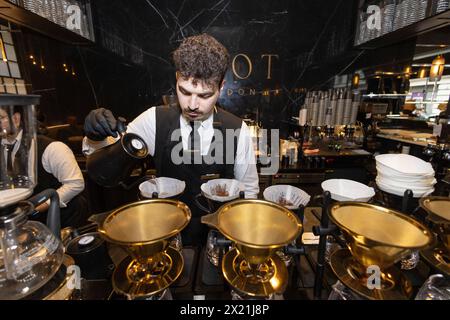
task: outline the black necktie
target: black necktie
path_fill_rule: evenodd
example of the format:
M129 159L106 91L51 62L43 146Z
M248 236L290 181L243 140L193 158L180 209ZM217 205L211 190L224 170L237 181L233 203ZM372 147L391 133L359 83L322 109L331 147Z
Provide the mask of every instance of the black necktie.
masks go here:
M6 149L7 157L7 171L10 175L13 171L13 158L12 154L14 147L16 143L15 141L13 144L7 144L5 145Z
M201 142L200 136L198 130L200 126L200 122L196 122L192 121L189 123L192 129L189 136L188 144L188 148L190 152L191 156L191 164L194 164L195 156L196 153L200 154Z

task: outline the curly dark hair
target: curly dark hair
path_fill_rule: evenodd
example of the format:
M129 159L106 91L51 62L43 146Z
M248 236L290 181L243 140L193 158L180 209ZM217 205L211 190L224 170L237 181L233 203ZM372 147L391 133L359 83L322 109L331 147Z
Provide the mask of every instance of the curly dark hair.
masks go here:
M213 37L207 34L199 34L201 35L192 36L184 39L180 46L173 52L173 57L176 69L180 74L183 79L193 78L193 83L196 84L198 80L211 87L215 85L220 86L229 65L230 58L227 49Z

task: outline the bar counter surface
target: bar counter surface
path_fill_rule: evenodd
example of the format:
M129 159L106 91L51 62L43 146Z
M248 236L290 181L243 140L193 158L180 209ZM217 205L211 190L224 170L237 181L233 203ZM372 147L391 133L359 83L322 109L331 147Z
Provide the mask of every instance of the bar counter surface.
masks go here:
M418 146L425 147L429 144L436 145L436 140L431 133L421 132L421 131L398 129L381 129L377 136L378 138L388 139L409 144L413 144Z

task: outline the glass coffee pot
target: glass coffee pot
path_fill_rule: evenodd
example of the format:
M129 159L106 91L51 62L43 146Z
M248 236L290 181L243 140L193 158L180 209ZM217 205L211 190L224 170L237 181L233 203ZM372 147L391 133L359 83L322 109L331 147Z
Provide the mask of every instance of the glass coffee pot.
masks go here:
M48 189L30 198L37 181L37 151L35 107L39 102L39 96L23 95L6 95L0 95L0 253L0 300L21 299L31 294L48 282L56 273L62 264L64 253L64 248L59 238L60 226L59 197L55 190ZM46 201L51 199L47 217L47 226L39 222L28 221L28 216L34 212L34 207Z
M0 148L0 189L0 210L16 204L32 195L35 186L37 182L37 169L36 165L37 149L36 133L35 106L39 101L39 96L5 95L0 95L0 137L1 141Z
M45 225L36 221L28 221L27 216L33 211L33 202L23 202L16 206L15 210L6 215L0 216L0 235L1 239L0 262L0 300L12 300L24 298L44 286L56 273L59 269L62 263L64 255L64 249L60 239L56 236L58 229L52 231ZM49 210L48 214L50 220L57 220L56 227L59 223L59 210ZM56 191L52 190L56 195Z

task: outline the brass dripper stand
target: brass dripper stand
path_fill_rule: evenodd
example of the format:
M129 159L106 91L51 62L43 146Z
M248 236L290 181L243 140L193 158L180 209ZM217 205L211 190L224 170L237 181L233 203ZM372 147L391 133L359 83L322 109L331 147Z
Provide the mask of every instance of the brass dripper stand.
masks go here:
M290 243L298 237L302 228L301 222L293 212L277 204L268 201L247 199L233 201L221 207L216 213L208 215L202 217L202 222L216 228L226 237L234 243L234 248L227 252L223 258L221 266L224 277L231 287L237 292L242 295L255 298L268 298L277 293L284 293L288 283L288 272L285 264L275 252Z
M415 251L425 250L435 243L435 238L432 232L423 224L408 216L393 210L371 204L355 202L340 202L330 206L329 215L331 220L342 232L346 241L347 249L341 249L334 252L330 258L331 268L341 282L358 294L369 299L410 299L413 287L394 264Z
M94 216L89 219L97 223L99 232L105 240L122 248L127 252L128 256L119 263L114 272L112 281L114 290L130 299L143 299L150 298L162 292L177 280L182 271L184 262L181 253L169 245L171 239L187 226L191 217L190 209L183 202L165 199L151 199L128 204L107 215Z

